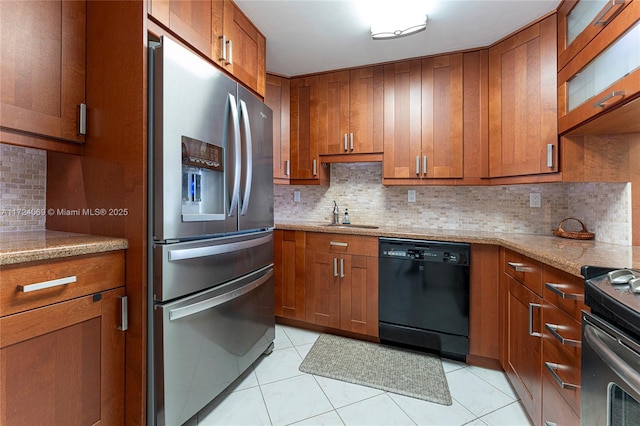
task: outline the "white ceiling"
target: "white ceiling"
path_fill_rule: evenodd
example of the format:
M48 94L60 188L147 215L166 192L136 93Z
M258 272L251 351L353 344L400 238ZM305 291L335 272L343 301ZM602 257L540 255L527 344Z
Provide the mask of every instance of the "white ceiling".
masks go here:
M237 4L267 38L267 72L286 76L295 76L318 72L391 61L487 46L499 40L556 8L561 0L441 0L429 14L427 30L414 35L394 40L371 40L369 26L358 18L352 1L344 0L234 0Z

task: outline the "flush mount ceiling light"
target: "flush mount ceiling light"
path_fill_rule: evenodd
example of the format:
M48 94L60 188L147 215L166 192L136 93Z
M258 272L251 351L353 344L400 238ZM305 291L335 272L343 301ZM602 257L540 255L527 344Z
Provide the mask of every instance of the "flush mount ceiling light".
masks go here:
M414 23L397 24L394 26L389 25L383 26L371 26L371 35L374 40L378 40L393 39L408 36L425 30L426 28L428 18L425 14L423 21L418 22L414 19Z
M358 8L358 14L370 27L371 35L374 40L382 40L395 39L418 33L425 30L427 23L427 13L432 10L435 0L360 0L355 2Z

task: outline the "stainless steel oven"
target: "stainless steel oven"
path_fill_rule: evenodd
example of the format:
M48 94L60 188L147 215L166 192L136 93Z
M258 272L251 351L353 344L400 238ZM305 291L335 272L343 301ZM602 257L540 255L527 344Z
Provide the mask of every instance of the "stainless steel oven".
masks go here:
M640 278L640 272L626 269L618 270L585 267L582 272L585 277L585 304L591 308L591 312L582 312L582 330L583 336L582 357L581 424L585 426L627 426L640 424L640 295L635 292L637 281L632 281Z

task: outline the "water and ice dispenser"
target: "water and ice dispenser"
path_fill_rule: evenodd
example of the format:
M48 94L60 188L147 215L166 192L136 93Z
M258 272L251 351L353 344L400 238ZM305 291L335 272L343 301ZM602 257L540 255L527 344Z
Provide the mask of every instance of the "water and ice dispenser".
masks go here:
M223 147L184 136L182 136L182 217L184 221L225 220L226 195L225 188L225 160Z

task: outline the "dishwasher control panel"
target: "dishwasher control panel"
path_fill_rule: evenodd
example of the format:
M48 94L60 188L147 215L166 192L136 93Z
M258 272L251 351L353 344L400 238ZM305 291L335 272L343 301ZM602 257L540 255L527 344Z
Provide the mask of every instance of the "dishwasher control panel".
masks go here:
M380 239L380 257L394 258L398 259L431 262L447 263L464 265L468 265L469 259L469 250L468 245L456 243L435 242L431 242L411 240Z

